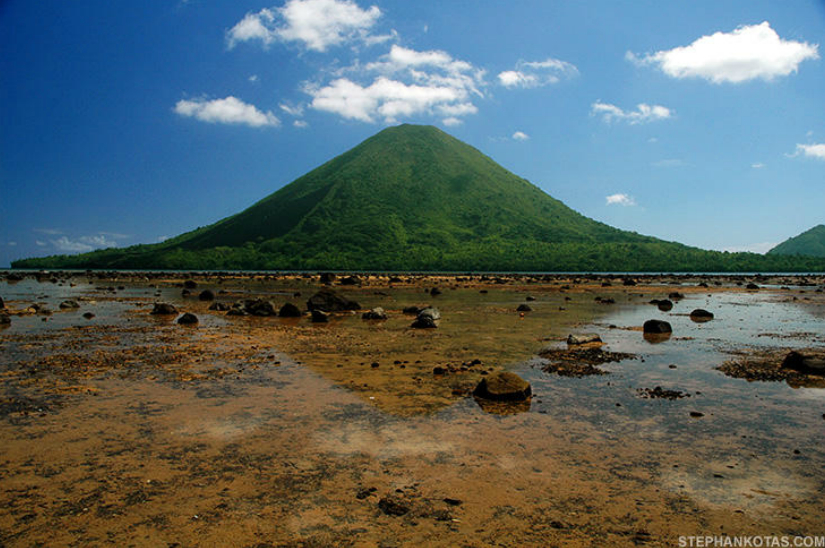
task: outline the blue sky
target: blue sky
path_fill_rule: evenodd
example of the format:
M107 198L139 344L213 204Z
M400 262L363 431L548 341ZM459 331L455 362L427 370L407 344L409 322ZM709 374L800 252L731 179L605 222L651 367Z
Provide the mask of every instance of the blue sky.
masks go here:
M475 147L581 213L614 226L706 248L762 251L825 220L825 50L825 3L818 1L597 2L593 1L444 2L309 0L278 2L147 1L143 2L5 1L0 12L0 267L18 258L159 241L234 214L389 125L407 122L433 124Z

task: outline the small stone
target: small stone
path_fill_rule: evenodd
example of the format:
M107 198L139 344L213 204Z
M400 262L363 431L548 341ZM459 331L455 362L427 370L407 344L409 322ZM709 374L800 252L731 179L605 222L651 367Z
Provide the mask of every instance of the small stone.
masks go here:
M80 307L80 306L76 301L72 300L67 300L62 302L61 302L59 306L62 309L76 309Z
M378 506L385 514L395 516L401 516L407 514L410 510L410 508L401 502L388 497L384 497L379 500Z
M529 312L533 311L533 309L530 305L524 304L520 304L517 308L518 313L519 312Z
M188 313L184 313L177 321L178 324L185 325L192 325L197 324L199 320L194 314Z
M413 323L411 327L416 328L438 328L438 322L441 317L440 313L437 309L429 307L419 312L416 319Z
M580 345L590 343L601 343L602 341L598 334L570 334L567 339L567 345Z
M704 416L704 414L700 412L695 411L691 411L690 413L690 417L695 418L700 418Z
M151 314L156 315L177 315L178 313L177 309L172 304L166 303L155 303Z
M502 371L491 374L482 379L475 389L472 395L487 399L503 401L519 401L524 400L530 397L532 393L531 387L529 383L516 374L508 371Z
M657 334L672 333L672 327L668 322L661 320L652 319L645 322L643 326L643 333Z
M295 304L287 302L283 305L278 312L278 316L283 317L301 317L302 313L300 309Z
M91 312L87 312L82 315L85 319L90 320L95 317L95 314Z
M206 290L201 291L198 297L200 301L211 301L215 299L215 295L214 292L208 289L204 289Z
M690 319L695 322L706 322L714 319L713 313L703 309L694 309L690 314Z
M362 319L369 320L387 320L387 315L382 307L376 307L362 314Z

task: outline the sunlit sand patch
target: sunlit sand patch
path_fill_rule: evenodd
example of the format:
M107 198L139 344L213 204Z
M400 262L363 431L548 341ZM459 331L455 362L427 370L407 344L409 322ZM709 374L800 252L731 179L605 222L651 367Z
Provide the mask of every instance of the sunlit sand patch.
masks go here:
M317 432L313 435L313 440L320 451L337 454L343 456L358 454L366 454L379 459L388 459L409 456L431 455L452 452L456 446L452 443L434 438L432 434L399 424L373 426L365 422L356 422Z
M731 459L710 461L695 467L689 466L664 470L662 479L664 487L674 492L687 495L700 503L716 507L733 507L751 512L766 513L771 511L777 504L791 500L804 499L814 495L816 486L788 470L778 467L776 462L763 462L756 460Z
M205 437L223 440L231 440L248 434L258 430L263 422L262 418L258 416L250 416L237 415L233 416L213 419L209 418L202 420L196 420L182 425L178 428L174 430L174 434L179 436L196 438Z

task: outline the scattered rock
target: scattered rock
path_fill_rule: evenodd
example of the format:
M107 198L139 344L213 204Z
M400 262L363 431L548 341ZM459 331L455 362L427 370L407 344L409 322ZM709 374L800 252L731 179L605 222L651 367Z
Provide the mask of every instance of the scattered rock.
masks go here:
M357 302L348 299L329 289L323 289L311 297L307 302L307 308L311 311L318 310L328 312L333 312L353 310L357 310L361 308Z
M85 319L90 320L94 318L95 316L95 314L91 312L87 312L82 315Z
M567 339L567 345L579 345L591 343L601 343L602 341L598 334L570 334Z
M663 389L659 386L652 389L648 388L643 388L636 390L640 397L650 399L663 399L674 400L686 397L690 397L690 394L682 391L676 390Z
M474 396L487 399L501 401L519 401L524 400L530 397L532 393L531 387L529 383L518 375L508 371L500 371L487 376L480 381L473 392Z
M519 312L529 312L533 311L533 309L530 305L524 304L520 304L517 308L518 313Z
M0 313L0 325L9 325L11 324L11 320L10 315L4 312Z
M430 295L434 297L442 294L442 292L439 288L435 287L433 287L430 291Z
M321 273L320 276L320 283L327 285L331 285L336 279L336 275L332 273Z
M204 289L206 290L201 291L198 297L200 301L211 301L215 299L215 295L214 292L208 289Z
M342 284L340 285L350 285L348 286L360 285L362 284L362 280L357 276L349 276L347 277L342 279L340 283Z
M672 333L672 328L669 322L661 320L652 319L645 322L643 326L643 332L651 334L659 334Z
M208 310L215 311L228 311L230 310L230 306L226 303L219 302L215 302L209 306Z
M825 374L825 357L817 357L809 355L805 355L796 351L791 351L784 359L782 363L782 369L788 369L802 373L821 375Z
M672 301L668 299L664 299L662 300L658 300L656 303L659 310L666 312L672 310L673 306L674 306Z
M751 290L757 290L761 288L757 285L758 284L753 283L749 283L746 285L746 289Z
M1 296L0 299L0 309L5 309L5 305L4 301Z
M695 322L706 322L714 319L713 313L703 309L694 309L690 314L690 319Z
M378 505L379 509L387 515L396 516L402 516L408 513L410 509L405 503L399 500L388 497L384 497L379 500Z
M262 299L258 299L245 301L243 307L245 312L250 315L264 317L277 316L277 312L273 304L269 301Z
M685 298L685 294L678 292L672 292L668 294L669 299L676 300L680 300Z
M403 307L402 313L404 314L408 314L417 315L424 308L421 308L417 306L409 306L404 308Z
M62 302L61 302L59 306L62 309L78 309L80 306L76 301L72 300L66 300Z
M197 283L193 280L187 280L183 282L183 287L187 289L194 289L197 287Z
M364 488L358 490L356 497L359 500L363 500L369 497L369 496L378 490L374 487Z
M700 418L704 416L704 413L703 413L696 411L691 411L690 413L690 417L695 418Z
M362 319L369 320L387 320L387 315L382 307L376 307L362 314Z
M171 304L167 303L155 303L151 314L158 315L177 315L178 313L176 307Z
M527 296L526 296L525 300L529 302L537 300L535 299L537 298L531 295L529 295Z
M609 373L595 366L637 358L633 354L605 351L600 348L591 346L574 346L570 348L547 347L540 350L537 354L550 362L541 369L549 373L556 373L562 376L578 378L593 375L604 375Z
M321 310L316 309L311 311L311 321L315 323L325 323L329 321L329 313L325 312Z
M188 313L184 313L177 321L178 324L185 325L193 325L199 322L198 318L194 314Z
M437 309L430 307L420 311L417 316L411 327L416 328L438 328L438 322L441 317L440 313Z
M277 316L284 317L301 317L302 313L300 309L295 304L287 302L280 309Z

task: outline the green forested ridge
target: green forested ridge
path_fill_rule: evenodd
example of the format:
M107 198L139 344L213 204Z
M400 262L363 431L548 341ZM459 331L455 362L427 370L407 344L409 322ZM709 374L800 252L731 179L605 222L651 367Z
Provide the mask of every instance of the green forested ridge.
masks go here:
M799 235L788 239L775 247L767 253L771 255L791 255L808 256L825 258L825 225L818 225Z
M384 130L234 216L158 244L102 250L75 256L57 256L16 261L13 267L48 268L392 270L591 271L668 271L825 270L825 260L710 252L617 229L582 216L527 181L507 171L474 148L431 126L402 125Z

